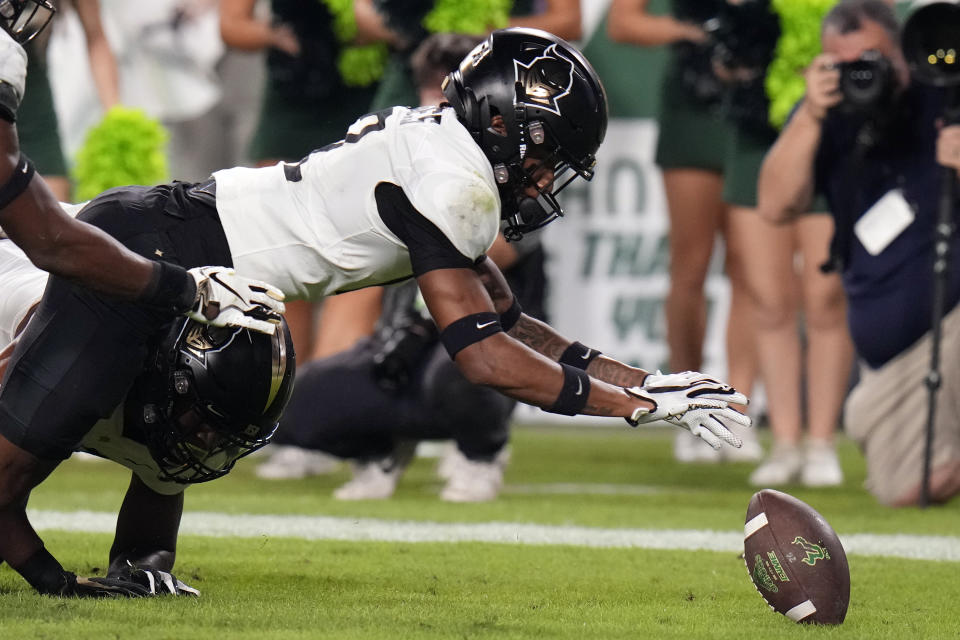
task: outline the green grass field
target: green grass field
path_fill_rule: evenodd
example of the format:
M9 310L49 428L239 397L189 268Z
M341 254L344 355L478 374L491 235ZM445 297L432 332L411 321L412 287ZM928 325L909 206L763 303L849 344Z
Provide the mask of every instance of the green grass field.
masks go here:
M857 543L875 533L889 548L848 547L852 581L851 605L845 624L835 628L798 626L768 609L752 586L736 548L752 489L745 484L751 465L694 466L673 464L670 455L671 432L542 427L515 430L512 460L501 499L491 504L459 505L441 503L432 460L418 460L404 478L395 498L384 502L342 503L331 499L330 490L348 478L346 472L303 480L268 482L255 479L246 460L229 477L189 489L176 574L204 593L199 600L170 598L138 601L71 601L36 596L9 567L0 568L0 638L146 638L188 640L235 638L800 638L960 638L960 619L955 610L960 561L960 503L928 510L880 508L861 487L864 465L851 443L840 444L847 485L829 490L786 489L820 511L844 539ZM30 506L38 524L56 512L115 513L127 484L127 473L113 463L68 461L33 495ZM43 525L46 544L68 568L82 574L102 572L111 540L110 525L78 525L86 516L72 514L65 525ZM898 557L926 543L889 535L925 536L948 549L951 560L917 560ZM621 535L648 535L653 544L592 546ZM705 550L683 550L685 535L706 541ZM220 521L240 528L207 530ZM452 531L467 541L443 542ZM498 543L484 538L495 527Z

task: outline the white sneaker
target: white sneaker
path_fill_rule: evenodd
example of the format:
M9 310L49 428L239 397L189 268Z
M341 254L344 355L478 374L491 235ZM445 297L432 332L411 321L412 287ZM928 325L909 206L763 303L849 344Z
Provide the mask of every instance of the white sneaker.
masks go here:
M340 466L340 460L325 453L293 446L277 445L271 445L273 452L269 459L256 467L255 472L256 476L263 479L297 479L309 476L329 474L337 470Z
M449 481L452 477L458 473L458 466L469 461L460 451L455 442L450 442L445 445L445 449L436 468L436 474L441 480ZM502 472L509 463L511 456L510 447L504 446L496 455L493 461L500 466Z
M352 462L353 478L333 492L335 499L348 501L385 499L392 496L399 480L412 458L415 450L415 445L411 443L405 443L398 446L396 450L385 458Z
M807 443L806 456L801 475L801 482L808 487L825 487L838 486L843 483L843 475L833 443L812 441Z
M804 463L804 458L801 450L797 445L783 444L775 444L768 459L754 470L749 477L749 484L758 487L772 487L791 483L797 481Z
M481 461L475 461L464 458L455 467L446 485L441 493L441 499L450 502L483 502L495 500L503 484L503 472L504 468L496 459L487 462Z
M675 434L673 451L675 460L682 463L704 463L706 464L717 463L721 460L721 452L713 448L700 438L684 430L681 430Z

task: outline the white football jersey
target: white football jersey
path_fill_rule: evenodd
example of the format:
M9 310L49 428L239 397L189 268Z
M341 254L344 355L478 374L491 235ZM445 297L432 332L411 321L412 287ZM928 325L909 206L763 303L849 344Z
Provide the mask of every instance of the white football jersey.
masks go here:
M395 107L388 111L365 116L352 125L343 141L314 152L298 163L283 163L261 169L237 168L216 172L216 204L237 272L273 284L291 298L319 298L333 293L400 280L413 275L410 252L404 241L384 222L374 190L385 182L400 188L414 211L434 225L465 260L474 261L488 251L500 226L500 199L490 163L451 109Z
M19 247L9 240L0 240L0 305L0 349L8 345L13 339L19 326L32 306L40 300L46 284L48 274L36 268Z
M34 266L24 252L9 239L0 239L0 304L0 349L8 345L14 338L18 327L32 306L39 302L45 288L48 274ZM75 218L86 202L78 204L59 203L65 212Z

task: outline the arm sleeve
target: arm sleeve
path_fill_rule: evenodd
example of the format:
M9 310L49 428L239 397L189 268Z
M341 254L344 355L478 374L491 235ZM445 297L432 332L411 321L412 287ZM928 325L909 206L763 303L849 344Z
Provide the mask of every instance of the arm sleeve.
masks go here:
M375 188L375 197L379 215L388 228L407 246L409 252L414 275L419 276L429 271L445 268L470 268L475 264L475 260L461 253L436 225L421 214L412 204L400 187L392 183L382 182Z

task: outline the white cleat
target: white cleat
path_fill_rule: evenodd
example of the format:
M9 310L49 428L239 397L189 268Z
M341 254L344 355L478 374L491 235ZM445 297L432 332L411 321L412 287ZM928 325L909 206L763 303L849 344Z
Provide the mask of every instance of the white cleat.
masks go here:
M334 498L347 501L368 500L377 500L390 498L395 491L400 478L411 461L415 451L415 443L410 442L398 445L394 452L384 458L351 462L353 478L333 492Z

